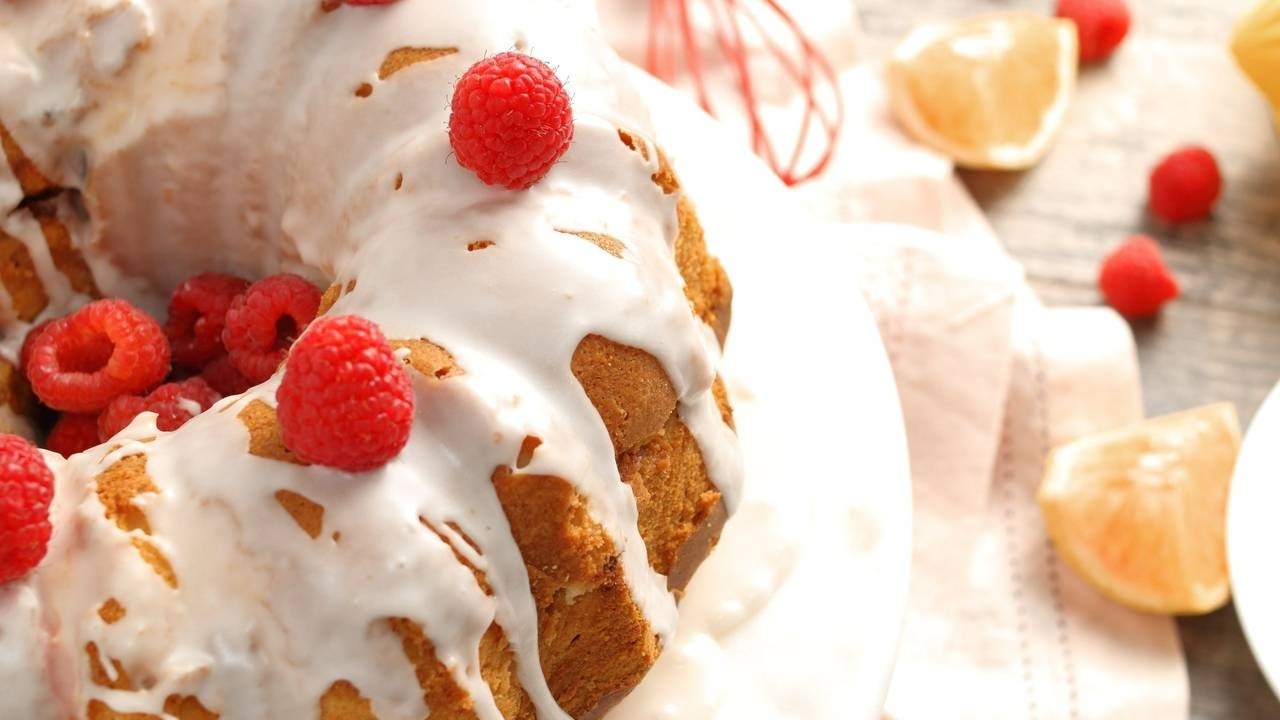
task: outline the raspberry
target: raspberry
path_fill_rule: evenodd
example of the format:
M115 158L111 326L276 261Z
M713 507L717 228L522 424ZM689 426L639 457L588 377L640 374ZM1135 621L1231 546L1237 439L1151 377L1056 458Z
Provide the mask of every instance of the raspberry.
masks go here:
M0 584L20 579L37 566L45 555L52 532L49 511L54 492L54 477L38 450L26 440L14 435L0 435Z
M171 345L173 361L181 365L201 367L223 351L221 336L227 311L234 298L250 287L247 280L219 273L202 273L186 280L177 287L171 297L168 309L169 316L164 328Z
M1072 20L1076 24L1079 41L1079 57L1082 62L1100 61L1110 56L1126 37L1131 23L1130 12L1124 0L1058 0L1056 16Z
M1156 314L1165 303L1177 297L1180 292L1178 283L1164 263L1158 244L1152 239L1144 235L1133 235L1105 259L1099 275L1099 287L1110 305L1124 316L1131 317L1145 317Z
M35 341L31 349L27 373L33 389L42 402L57 410L82 413L100 410L117 396L144 391L162 381L169 371L170 352L161 327L144 313L123 300L108 299L93 302L70 315L54 322Z
M21 347L19 357L19 368L25 372L29 359L32 347L34 346L35 342L54 321L53 318L42 322L32 327L28 332Z
M98 417L92 414L64 413L57 421L50 430L45 440L44 447L67 457L89 449L99 444Z
M449 124L450 142L460 165L472 170L485 184L505 186L510 189L526 189L546 175L554 163L566 152L574 133L572 110L568 94L552 70L538 59L517 52L506 52L476 63L466 71L456 85Z
M305 461L357 473L378 468L400 453L407 442L414 415L414 393L409 376L376 324L362 318L351 315L320 318L298 341L289 356L277 394L283 443Z
M242 294L235 298L227 312L223 340L235 368L255 384L265 381L277 370L294 340L316 316L321 298L320 291L303 278L292 274L278 274L256 282Z
M204 380L215 390L223 396L228 396L242 394L255 385L234 367L228 356L222 355L209 362L200 373L200 377Z
M145 397L132 395L126 395L115 398L102 412L97 418L96 431L100 442L104 442L114 436L130 424L138 415L147 410L147 403Z
M97 428L99 439L105 441L127 427L141 412L150 411L157 413L157 428L162 431L176 430L193 417L210 408L221 396L202 379L197 377L180 382L164 384L145 397L131 396L119 396L106 408L98 419Z
M1223 181L1215 158L1207 149L1197 146L1187 146L1167 155L1153 170L1150 179L1150 206L1153 212L1164 221L1175 224L1200 219L1208 215L1211 211L1222 190Z

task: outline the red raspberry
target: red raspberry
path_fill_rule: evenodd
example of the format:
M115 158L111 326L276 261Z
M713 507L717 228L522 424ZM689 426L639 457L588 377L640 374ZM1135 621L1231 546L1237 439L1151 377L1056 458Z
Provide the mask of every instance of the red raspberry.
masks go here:
M234 298L250 287L247 280L219 273L202 273L186 280L177 287L171 297L168 309L169 316L164 328L171 345L173 360L177 364L195 367L201 367L224 351L221 338L227 311Z
M32 347L34 346L35 342L54 321L54 319L48 319L32 327L28 332L21 347L19 357L19 368L25 372L29 359Z
M89 449L99 444L98 417L92 414L63 413L46 436L44 447L67 457Z
M13 435L0 435L0 584L20 579L37 566L45 555L52 532L49 511L54 492L54 477L38 450L23 438Z
M1099 287L1110 305L1124 316L1131 317L1145 317L1156 314L1165 303L1177 297L1180 292L1178 283L1164 263L1158 244L1147 235L1133 235L1105 259L1099 275Z
M228 396L241 394L256 385L235 368L228 356L222 355L209 362L204 368L200 375L211 387L223 396Z
M450 142L460 165L472 170L486 184L504 186L511 189L526 189L543 178L569 147L574 131L570 98L552 69L536 58L516 52L505 52L476 63L466 71L456 85L449 124Z
M1079 57L1082 62L1089 62L1103 60L1110 56L1125 38L1130 28L1131 20L1130 12L1124 0L1058 0L1056 16L1072 20L1076 24L1079 41Z
M286 363L285 372L277 392L278 410L284 444L305 461L353 472L377 469L399 454L407 442L414 415L415 400L410 377L377 326L366 319L349 315L319 318L297 342Z
M166 383L145 397L133 396L122 396L117 398L106 408L98 419L97 428L99 439L105 441L127 427L141 412L150 411L157 413L157 428L162 431L176 430L193 417L210 408L221 396L202 379L197 377L178 382Z
M277 370L293 342L316 316L321 297L320 291L303 278L292 274L278 274L256 282L246 291L235 298L227 312L223 340L233 365L248 379L256 384L265 381Z
M162 381L169 371L170 350L161 327L146 314L123 300L108 299L93 302L70 315L54 322L36 339L31 349L27 373L33 389L42 402L57 410L82 413L100 410L117 396L144 391Z
M131 423L138 415L147 410L146 397L132 395L126 395L115 398L102 412L97 419L96 430L100 442L104 442L113 437Z
M1211 211L1222 190L1223 180L1214 156L1205 147L1189 146L1178 150L1165 157L1153 170L1150 179L1150 206L1153 212L1164 221L1175 224L1200 219L1208 215Z

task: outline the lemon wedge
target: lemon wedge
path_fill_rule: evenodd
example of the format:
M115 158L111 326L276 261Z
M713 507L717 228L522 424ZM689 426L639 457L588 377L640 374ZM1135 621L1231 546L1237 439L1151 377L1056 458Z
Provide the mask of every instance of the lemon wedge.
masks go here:
M1012 170L1028 168L1043 157L1062 124L1074 92L1077 69L1077 33L1071 21L1023 12L1012 12L923 26L910 33L896 48L887 69L890 102L897 120L916 139L951 157L958 165L975 168Z
M1239 65L1270 101L1277 114L1277 120L1280 121L1280 0L1264 0L1238 23L1232 42L1231 49Z
M1158 614L1201 614L1223 606L1230 594L1225 548L1225 515L1229 484L1240 443L1240 427L1234 406L1225 402L1150 420L1133 426L1084 437L1055 449L1048 460L1038 499L1050 538L1065 561L1101 593L1130 608Z

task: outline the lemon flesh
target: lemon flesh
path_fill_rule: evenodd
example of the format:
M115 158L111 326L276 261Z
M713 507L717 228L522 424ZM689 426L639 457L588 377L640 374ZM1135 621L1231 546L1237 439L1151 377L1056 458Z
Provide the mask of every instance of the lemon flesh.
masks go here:
M982 16L955 22L923 26L910 33L896 48L887 69L891 106L899 123L916 139L951 157L959 165L976 168L1015 170L1029 167L1043 157L1061 126L1074 91L1077 68L1077 35L1072 22L1031 13L1016 12Z
M1154 419L1137 425L1081 438L1057 449L1049 456L1038 499L1050 538L1065 561L1101 593L1133 609L1160 614L1201 614L1221 607L1230 596L1225 547L1225 520L1228 489L1240 443L1239 423L1234 406L1225 402Z
M1231 48L1236 60L1245 73L1265 95L1280 118L1280 0L1263 0L1255 9L1243 18L1238 25L1233 38Z

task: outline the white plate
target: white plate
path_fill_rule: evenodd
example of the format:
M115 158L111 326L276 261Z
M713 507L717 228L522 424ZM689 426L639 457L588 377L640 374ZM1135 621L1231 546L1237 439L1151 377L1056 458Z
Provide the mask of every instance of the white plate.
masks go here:
M1227 551L1235 605L1246 637L1262 670L1274 692L1280 695L1280 572L1277 568L1277 552L1280 548L1280 523L1276 520L1280 511L1280 386L1276 386L1257 413L1246 434L1237 462L1230 492L1227 523Z
M726 528L721 544L697 574L682 603L680 635L641 686L608 719L822 720L879 717L895 655L905 606L910 562L911 504L906 442L894 380L874 322L851 278L855 261L850 228L808 222L775 178L751 155L727 144L715 123L682 97L637 71L637 80L651 103L658 137L695 204L712 249L726 266L735 287L733 322L726 350L725 373L733 399L747 467L747 486L739 513Z

